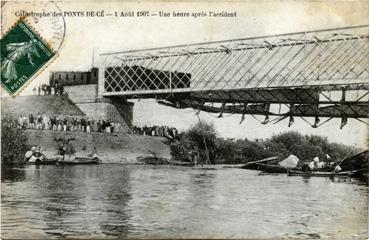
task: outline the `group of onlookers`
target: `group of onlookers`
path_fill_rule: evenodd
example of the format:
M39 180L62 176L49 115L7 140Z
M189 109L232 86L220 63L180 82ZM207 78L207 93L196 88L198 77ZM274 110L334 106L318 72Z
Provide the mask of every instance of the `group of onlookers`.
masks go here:
M20 115L17 120L18 128L30 129L47 130L59 131L82 132L95 132L116 133L123 132L122 125L120 122L116 122L108 120L94 120L87 117L63 116L54 116L50 117L43 113L37 113L39 114ZM134 126L132 128L133 133L138 135L153 136L166 137L172 139L177 138L179 134L178 130L174 127L164 126L146 126L146 125L142 127Z
M35 115L31 114L27 115L20 115L18 118L18 127L21 128L30 129L49 130L58 131L91 132L97 132L118 133L122 131L121 123L108 120L93 120L87 117L80 117L58 116L48 117L47 115L39 113Z
M132 127L134 133L140 135L152 136L167 137L171 139L178 137L178 131L175 127L163 126L146 126L146 125L142 127L134 126Z
M63 95L64 93L64 88L62 84L57 83L54 85L50 85L44 84L40 85L42 86L34 87L33 91L34 95Z

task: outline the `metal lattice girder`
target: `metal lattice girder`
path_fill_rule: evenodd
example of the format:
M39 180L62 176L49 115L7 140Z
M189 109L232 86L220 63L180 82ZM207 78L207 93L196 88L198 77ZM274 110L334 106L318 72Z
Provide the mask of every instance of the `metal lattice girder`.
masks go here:
M304 105L296 106L292 115L296 116L313 117L337 117L360 118L365 118L369 117L368 110L369 105L367 104L335 104L337 105L333 105L324 107L319 107L317 112L314 106L308 105Z
M369 103L364 103L356 104L352 102L341 103L337 103L326 106L320 107L319 104L303 104L291 105L287 111L281 112L273 112L270 107L270 104L261 103L253 104L234 104L227 106L219 107L211 105L205 105L204 103L195 101L184 100L178 104L162 101L159 102L169 106L181 108L185 107L185 106L204 111L214 113L229 113L261 115L280 116L310 117L317 117L340 118L344 117L347 118L369 118Z
M156 70L151 69L134 65L136 66L110 67L106 68L105 73L105 80L104 87L107 92L115 91L113 89L119 89L123 91L134 91L166 89L179 88L189 88L190 84L191 74L184 73L180 72L172 72ZM116 80L117 78L124 79L118 83Z
M310 102L315 102L319 101L319 92L317 88L312 88L306 89L300 88L298 89L281 89L259 90L242 90L226 91L202 92L194 92L189 95L190 98L204 101L213 102L237 102L260 103L266 102L269 103L287 103Z
M101 54L101 67L104 72L105 96L114 95L141 95L157 93L174 93L204 91L216 91L242 89L254 89L351 84L367 83L369 79L369 26L354 27L261 37L169 47L152 49Z
M368 108L369 110L369 103L355 104L348 104L342 103L344 104L337 104L329 106L321 107L318 108L314 105L302 105L294 106L293 110L289 114L294 116L315 117L335 117L340 118L338 117L357 118L369 118Z
M200 103L196 102L183 101L182 103L186 105L191 106L192 108L208 112L215 113L238 113L245 114L266 115L274 115L274 113L268 111L270 106L267 104L260 103L256 104L241 105L237 105L227 106L224 108L208 105L204 105Z

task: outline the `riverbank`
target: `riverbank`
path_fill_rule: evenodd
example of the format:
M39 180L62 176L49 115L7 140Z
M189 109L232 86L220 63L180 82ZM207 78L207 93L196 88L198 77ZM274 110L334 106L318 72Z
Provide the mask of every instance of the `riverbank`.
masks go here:
M117 134L110 133L90 132L69 132L45 130L26 130L25 133L27 137L27 143L29 146L36 145L41 146L46 157L50 158L57 153L58 144L57 140L64 139L70 139L76 152L77 156L87 157L96 146L98 156L105 163L141 163L145 158L152 157L169 161L171 160L170 150L169 145L166 144L166 139L161 137L144 136L140 136L132 134L121 133Z

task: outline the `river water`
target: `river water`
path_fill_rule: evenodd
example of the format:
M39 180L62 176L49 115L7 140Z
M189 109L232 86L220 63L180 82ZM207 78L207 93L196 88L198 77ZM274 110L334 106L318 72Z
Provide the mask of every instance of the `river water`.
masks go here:
M2 199L1 212L2 238L59 238L64 237L107 238L111 237L146 238L278 238L286 239L294 238L362 239L367 237L368 221L368 186L352 179L340 179L289 177L283 174L277 175L261 175L256 171L217 166L215 171L188 167L170 166L103 164L91 166L30 166L14 169L2 169L1 195Z

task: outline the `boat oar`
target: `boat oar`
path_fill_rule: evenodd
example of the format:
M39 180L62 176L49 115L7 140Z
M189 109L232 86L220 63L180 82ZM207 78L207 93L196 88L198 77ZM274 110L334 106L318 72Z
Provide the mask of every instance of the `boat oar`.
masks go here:
M341 165L343 161L347 159L347 158L353 151L352 149L351 151L347 153L343 159L337 164L335 168L338 166L340 166L340 163ZM333 171L335 171L334 169Z

